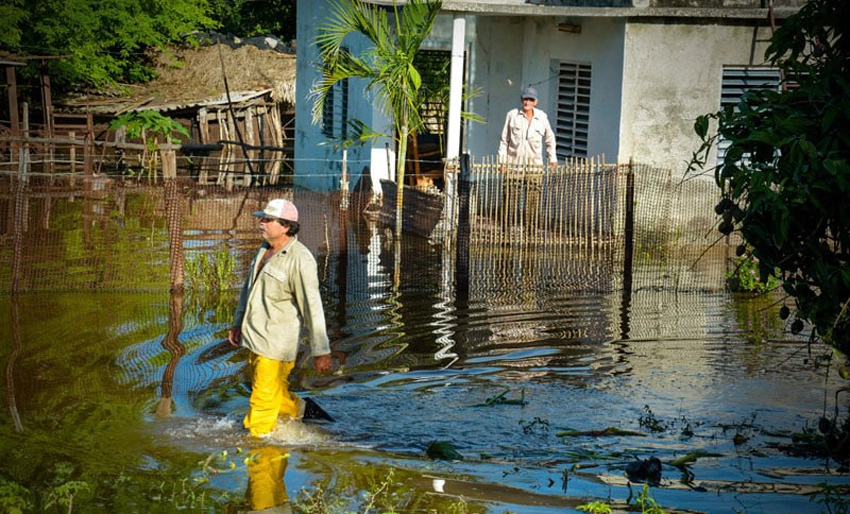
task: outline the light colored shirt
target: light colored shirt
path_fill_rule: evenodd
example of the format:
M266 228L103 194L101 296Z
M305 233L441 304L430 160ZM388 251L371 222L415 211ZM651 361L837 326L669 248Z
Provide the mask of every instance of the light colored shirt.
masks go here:
M262 245L252 261L251 271L242 290L235 316L235 325L241 327L242 345L258 355L280 361L295 361L302 333L309 339L312 356L329 354L330 350L319 286L316 261L308 249L295 236L262 266L262 257L268 247L267 243Z
M499 163L510 163L543 165L543 159L542 147L545 141L549 162L555 164L557 163L555 134L551 128L547 115L539 109L533 109L533 118L529 121L521 108L511 110L507 113L499 144L498 155Z

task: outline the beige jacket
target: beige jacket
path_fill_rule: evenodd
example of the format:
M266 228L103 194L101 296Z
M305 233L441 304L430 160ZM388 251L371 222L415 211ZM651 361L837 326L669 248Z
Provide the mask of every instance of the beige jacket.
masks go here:
M499 144L498 155L500 163L543 165L543 155L542 150L544 141L550 163L557 163L555 135L550 125L547 115L539 109L534 108L532 120L529 122L521 108L511 110L507 113Z
M281 361L295 361L302 334L309 339L313 357L330 353L322 301L320 295L316 261L308 249L298 241L296 236L266 263L258 273L262 256L268 246L264 243L253 259L250 274L246 281L241 293L235 316L235 325L241 327L242 345L258 355Z

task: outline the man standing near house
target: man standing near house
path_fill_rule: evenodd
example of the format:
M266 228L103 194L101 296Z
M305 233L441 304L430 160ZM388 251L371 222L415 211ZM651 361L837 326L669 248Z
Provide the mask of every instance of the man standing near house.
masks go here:
M291 419L300 419L318 408L318 417L331 418L309 399L303 400L289 390L289 375L294 367L303 330L308 337L316 371L321 374L329 370L331 365L330 351L322 302L320 295L316 261L311 253L296 237L300 229L297 207L286 199L275 199L268 202L263 211L256 212L264 242L253 259L249 274L242 290L229 337L230 345L246 347L250 351L249 362L252 379L252 390L248 412L244 419L244 425L254 437L269 434L276 427L278 416Z
M536 108L538 101L538 91L532 87L528 87L522 92L521 101L521 107L512 109L507 113L505 122L501 135L498 154L500 164L525 165L523 164L543 165L543 156L542 152L544 141L550 166L557 166L556 145L555 135L551 127L546 113Z
M536 226L540 215L539 210L543 178L543 151L544 142L550 168L557 166L556 143L555 135L545 112L536 108L538 101L538 92L534 87L528 87L521 94L521 107L512 109L507 113L499 144L498 154L499 168L505 175L503 199L506 219L517 221L519 225L526 225ZM519 213L509 211L514 209L520 209Z

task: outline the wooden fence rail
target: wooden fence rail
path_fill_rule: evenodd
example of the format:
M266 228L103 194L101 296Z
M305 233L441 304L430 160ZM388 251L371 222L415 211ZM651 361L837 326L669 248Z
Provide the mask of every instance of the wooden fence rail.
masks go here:
M556 167L532 165L502 165L494 158L488 158L479 163L470 163L470 241L500 245L533 243L595 245L621 241L623 236L624 206L628 168L605 163L600 159L572 159Z

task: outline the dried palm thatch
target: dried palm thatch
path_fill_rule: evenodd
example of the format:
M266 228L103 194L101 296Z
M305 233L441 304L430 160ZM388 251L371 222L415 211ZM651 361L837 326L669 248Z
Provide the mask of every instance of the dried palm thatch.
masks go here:
M247 44L234 49L223 43L214 45L183 49L160 53L155 59L158 78L146 86L147 92L179 100L195 100L218 96L225 93L225 73L230 91L252 91L270 89L273 100L294 105L295 99L296 60L294 55L268 50L263 50Z
M233 48L225 44L215 44L207 46L174 48L157 53L153 58L157 78L145 84L121 86L125 93L116 95L88 94L66 98L63 107L72 111L83 110L106 114L113 114L140 108L151 108L165 111L185 108L215 99L223 98L228 90L231 94L264 91L269 91L272 101L295 106L296 60L294 55L271 50L264 50L252 45L245 45ZM227 79L227 89L225 85L225 74Z

